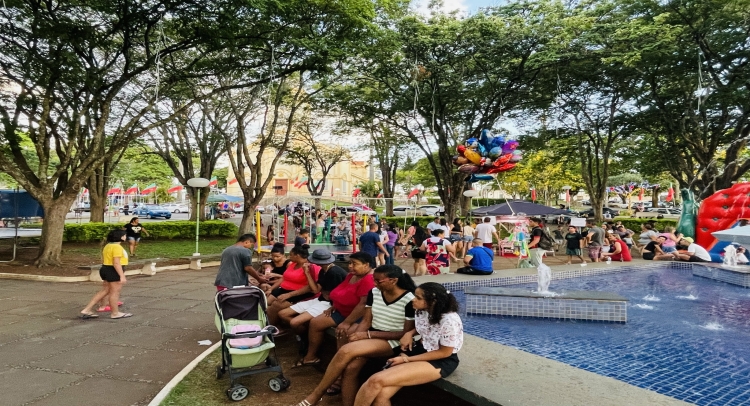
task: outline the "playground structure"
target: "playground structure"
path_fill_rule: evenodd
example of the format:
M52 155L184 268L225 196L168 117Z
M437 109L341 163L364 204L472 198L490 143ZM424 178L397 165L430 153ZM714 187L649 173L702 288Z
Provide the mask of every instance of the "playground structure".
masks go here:
M711 233L735 227L744 219L750 220L750 183L736 183L731 187L717 192L702 202L697 214L697 223L695 230L696 243L708 250L713 262L722 262L721 254L730 243L726 241L718 241Z

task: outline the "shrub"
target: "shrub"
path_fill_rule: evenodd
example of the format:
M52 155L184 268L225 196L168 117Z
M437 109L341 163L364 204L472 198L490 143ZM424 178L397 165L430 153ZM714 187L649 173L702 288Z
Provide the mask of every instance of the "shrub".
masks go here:
M641 229L641 225L648 222L652 222L655 224L655 228L659 231L663 231L666 226L671 226L676 228L678 221L677 219L655 219L637 218L621 217L617 217L613 220L607 220L610 221L620 221L625 227L638 233L639 233Z
M124 223L66 223L64 227L63 242L85 242L100 241L104 239L110 231L123 228ZM144 239L162 240L167 239L195 239L195 222L189 221L165 221L144 223L144 227L148 230L149 236L142 235ZM238 233L238 228L235 224L219 220L209 220L200 222L200 235L204 237L236 237ZM24 226L32 226L41 227L41 224L25 225Z

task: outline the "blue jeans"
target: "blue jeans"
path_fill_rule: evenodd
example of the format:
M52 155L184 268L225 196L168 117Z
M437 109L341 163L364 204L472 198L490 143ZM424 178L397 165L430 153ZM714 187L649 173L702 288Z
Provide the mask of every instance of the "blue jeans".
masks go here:
M388 254L388 257L386 257L386 264L390 265L394 265L394 246L386 244L385 243L385 247Z

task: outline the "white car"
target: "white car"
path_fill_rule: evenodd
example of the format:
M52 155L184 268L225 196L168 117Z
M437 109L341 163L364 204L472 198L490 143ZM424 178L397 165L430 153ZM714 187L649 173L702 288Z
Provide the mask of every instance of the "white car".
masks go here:
M368 210L358 207L346 206L340 206L336 209L342 214L350 214L355 213L363 215L374 216L378 213L374 212L376 211Z
M161 206L173 213L188 213L189 211L189 207L187 204L175 203L171 203L169 204L165 204Z
M393 216L404 216L408 217L417 216L424 216L426 211L409 206L395 206L393 209ZM385 209L382 214L384 215L386 214Z
M444 207L436 205L423 205L418 207L418 209L421 209L425 214L423 215L430 216L436 216L443 215L445 214L444 209Z

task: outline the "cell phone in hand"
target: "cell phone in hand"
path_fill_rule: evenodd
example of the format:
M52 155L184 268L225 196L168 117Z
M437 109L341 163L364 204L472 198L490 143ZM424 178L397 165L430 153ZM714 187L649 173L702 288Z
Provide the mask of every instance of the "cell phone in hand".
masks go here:
M392 364L392 362L391 361L387 361L383 368L383 370L385 370L389 368Z

